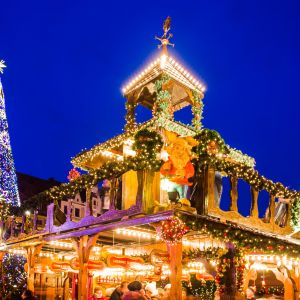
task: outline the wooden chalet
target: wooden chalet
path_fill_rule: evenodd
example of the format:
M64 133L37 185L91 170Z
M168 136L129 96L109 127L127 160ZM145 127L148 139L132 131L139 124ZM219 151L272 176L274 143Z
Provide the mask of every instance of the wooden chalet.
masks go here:
M201 122L205 86L166 51L169 44L168 29L161 38L162 50L156 59L152 62L123 88L127 111L124 133L76 155L72 160L74 167L87 171L84 175L74 178L67 184L63 184L37 196L37 202L46 197L54 202L48 206L46 226L38 228L38 213L33 216L31 227L27 228L24 219L20 230L16 230L13 217L2 226L2 238L1 251L26 255L27 261L28 287L42 299L55 299L58 295L64 299L74 299L87 300L94 286L111 287L125 280L166 281L171 283L170 299L182 299L182 282L188 282L192 275L200 280L211 280L216 283L217 293L225 299L242 299L250 280L256 280L257 286L265 287L267 278L271 278L269 284L276 282L282 287L282 299L298 299L300 284L300 241L297 205L300 192L291 190L260 175L255 169L255 159L227 145L216 132L203 128ZM178 144L187 146L192 154L190 159L195 171L185 184L177 184L176 188L183 188L178 192L170 191L170 180L160 170L170 157L168 148L177 139L181 139ZM66 213L58 209L56 202L74 195L77 191L86 191L85 216L79 221L72 220L72 204L68 206ZM139 132L153 132L161 137L163 145L151 159L135 145L135 138ZM110 183L103 187L110 202L109 210L97 217L92 214L92 200L90 189L96 185L103 185L106 179ZM244 216L239 212L239 203L247 201L238 197L240 180L249 186L250 215ZM192 127L174 120L174 112L190 105L193 113ZM152 110L153 119L138 125L135 119L135 110L138 104ZM163 229L175 219L184 236L166 238L163 231L176 229ZM260 193L270 197L266 212L259 211ZM223 210L221 204L227 190L229 197L228 211ZM152 141L143 136L142 143ZM204 299L215 299L213 294ZM182 192L186 197L179 197Z

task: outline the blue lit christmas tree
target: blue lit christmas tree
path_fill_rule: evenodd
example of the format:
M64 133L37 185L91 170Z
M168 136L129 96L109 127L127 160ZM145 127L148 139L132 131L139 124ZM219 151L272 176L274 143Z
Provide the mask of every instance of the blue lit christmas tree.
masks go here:
M4 198L6 202L14 206L19 206L20 204L16 175L13 158L8 130L8 124L6 116L4 96L3 87L2 89L1 78L0 80L0 198ZM0 61L0 73L3 73L4 61Z

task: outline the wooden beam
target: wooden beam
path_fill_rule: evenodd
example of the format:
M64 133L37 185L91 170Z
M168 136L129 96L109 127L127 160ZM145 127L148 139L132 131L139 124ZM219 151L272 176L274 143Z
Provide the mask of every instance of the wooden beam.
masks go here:
M78 300L84 300L88 299L89 294L88 291L88 278L89 274L88 269L88 264L90 253L92 248L96 243L98 236L98 234L96 234L92 236L82 236L78 238L73 239L73 243L76 249L78 257L79 265L78 288Z
M170 280L171 286L170 295L170 299L182 300L182 286L181 282L182 278L182 242L178 242L178 243L171 244L167 244L167 247L170 259Z
M38 244L40 245L30 246L25 248L26 250L26 255L28 268L27 273L27 289L32 290L30 291L34 292L34 268L36 261L37 257L39 254L42 248L43 244Z
M238 198L238 178L235 176L230 176L230 211L233 211L238 212L238 206L237 202Z
M101 232L113 230L119 228L142 225L161 221L166 219L174 215L174 210L169 210L160 213L149 215L142 217L131 219L120 221L118 222L105 224L90 228L84 229L78 229L75 231L68 232L59 234L59 233L54 234L50 236L45 237L44 240L47 241L55 240L72 238L79 237L87 235L93 235Z
M259 194L258 190L251 186L251 207L250 216L257 218L259 217L258 204L258 194Z

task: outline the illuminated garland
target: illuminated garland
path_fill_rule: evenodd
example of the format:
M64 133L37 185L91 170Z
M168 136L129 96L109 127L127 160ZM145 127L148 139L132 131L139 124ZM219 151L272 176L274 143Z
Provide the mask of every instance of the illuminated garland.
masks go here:
M161 239L170 244L175 244L181 241L184 234L188 232L189 228L182 220L177 217L172 217L162 222L161 226L158 233Z
M243 153L239 150L234 148L232 148L228 145L226 145L226 146L229 151L229 152L228 156L234 160L235 162L246 165L250 167L255 167L256 161L255 163L255 159Z
M192 92L193 96L194 102L192 106L192 111L193 115L192 124L196 132L199 132L201 129L202 125L203 113L203 109L204 105L202 101L201 101L202 99L199 93L195 91Z
M130 131L134 129L135 129L136 125L135 116L135 109L137 105L136 103L127 101L125 104L126 110L126 114L125 118L126 122L125 127L125 131Z
M154 131L149 131L148 129L144 129L137 132L134 137L134 143L132 149L136 151L138 156L141 157L145 157L148 161L148 159L155 160L157 154L160 153L163 143L162 139L160 135Z
M300 196L298 196L298 197L294 199L291 209L291 226L296 230L300 229Z
M216 155L216 154L228 152L228 150L223 139L221 138L220 134L216 131L208 129L202 129L198 134L193 137L200 143L195 147L194 146L193 151L198 155Z
M81 167L81 163L82 163L87 160L91 160L95 157L100 154L102 150L106 150L120 147L127 139L131 138L135 135L137 131L144 129L148 127L152 127L155 123L155 119L150 119L152 120L147 121L128 131L115 137L110 139L103 143L96 145L89 150L87 150L83 151L76 156L77 157L72 158L72 164L75 166Z
M183 287L188 291L188 293L198 297L196 298L198 299L213 300L215 299L216 285L214 280L207 280L201 279L200 281L197 279L195 274L191 274L191 278L189 283L185 282L182 283Z
M232 162L219 159L220 158L210 156L202 156L197 159L196 163L200 172L205 165L214 167L217 171L224 172L230 176L235 176L242 179L248 183L254 188L258 190L265 190L272 195L286 199L294 199L300 196L300 191L291 190L286 187L280 182L274 182L268 179L261 175L254 169L250 167Z
M223 242L230 242L235 245L236 248L244 251L245 252L259 252L272 254L279 255L285 254L291 257L298 257L300 254L300 246L293 244L277 239L273 237L266 236L257 231L256 232L244 229L235 224L228 224L218 223L215 221L209 220L205 217L201 218L195 218L181 214L180 217L191 230L204 235L208 235L214 238Z
M246 261L241 251L236 251L235 254L233 261L234 264L236 269L236 285L237 291L241 293L243 291L244 283L244 274Z
M173 115L174 111L172 105L170 92L168 90L164 90L163 85L167 83L170 79L171 78L167 75L162 75L161 79L156 80L155 83L156 96L156 100L153 107L153 116L158 116L162 115L167 119L173 119Z
M231 260L232 259L228 257L227 258L225 254L222 258L221 256L219 263L217 267L217 273L215 279L217 287L217 290L219 293L221 295L225 293L226 285L226 277L230 269Z

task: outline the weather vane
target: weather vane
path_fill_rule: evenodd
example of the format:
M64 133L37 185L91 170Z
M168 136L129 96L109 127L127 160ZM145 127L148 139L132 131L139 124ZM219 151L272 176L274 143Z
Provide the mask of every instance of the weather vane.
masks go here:
M0 60L0 73L4 74L3 73L3 69L6 67L5 62L6 61Z
M171 24L171 18L169 15L164 22L163 27L164 33L160 38L156 36L155 35L155 39L159 40L162 43L157 47L159 48L163 47L163 53L167 54L167 46L171 46L173 47L176 45L171 43L170 44L169 39L174 35L170 33L168 34L169 30L170 32Z

